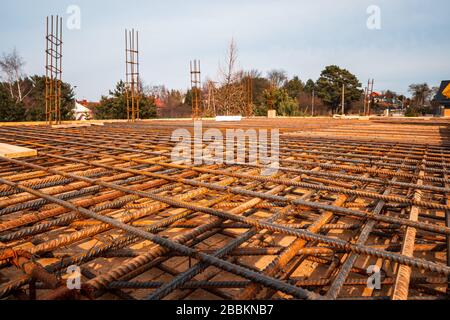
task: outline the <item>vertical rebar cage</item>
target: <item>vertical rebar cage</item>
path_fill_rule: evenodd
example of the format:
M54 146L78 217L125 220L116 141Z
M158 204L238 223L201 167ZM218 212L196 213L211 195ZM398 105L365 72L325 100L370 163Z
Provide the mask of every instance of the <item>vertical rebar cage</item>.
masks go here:
M46 123L50 125L54 123L59 124L61 123L61 100L62 78L62 43L63 45L62 36L62 17L52 15L52 16L46 18L46 74L45 89Z
M139 32L133 29L131 31L125 30L126 58L126 81L125 86L127 113L127 119L130 123L140 119L140 103L141 89L139 73Z
M247 107L246 116L248 117L252 117L254 113L253 108L253 79L250 73L246 78L246 87Z
M202 118L202 109L201 104L202 106L201 89L201 69L199 60L195 60L190 62L191 85L192 101L192 116L194 120Z
M369 79L368 81L368 85L365 90L364 103L364 115L366 116L370 116L371 114L372 101L374 90L374 79Z

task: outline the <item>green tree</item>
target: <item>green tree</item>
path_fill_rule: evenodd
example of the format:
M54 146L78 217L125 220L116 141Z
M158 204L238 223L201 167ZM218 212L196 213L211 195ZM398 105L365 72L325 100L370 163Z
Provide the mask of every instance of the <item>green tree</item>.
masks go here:
M345 103L348 105L355 101L359 101L363 92L361 89L361 84L355 75L354 75L347 70L334 65L326 67L322 72L320 77L317 81L316 86L316 94L334 112L336 112L341 104L342 94L342 86L345 85Z
M94 110L94 118L100 120L127 119L126 87L124 82L120 80L113 91L110 91L108 96L102 96L99 105ZM140 115L141 120L142 119L156 118L156 106L154 97L150 96L146 94L142 94L139 101Z
M102 96L98 106L94 110L94 118L97 119L102 120L123 119L127 119L126 93L125 84L121 79L116 85L115 89L109 91L109 96Z
M15 99L4 97L2 95L0 106L0 121L46 121L45 108L45 77L43 76L34 75L34 76L21 79L20 87L22 88L23 95L21 101ZM73 110L75 106L75 96L72 88L70 84L63 82L61 86L61 116L62 120L73 120L74 118ZM0 85L3 91L9 86L4 83Z
M264 103L264 91L270 87L270 83L266 78L262 77L257 77L259 78L254 78L252 79L253 87L253 100L254 104L259 105L263 105Z
M294 76L291 80L287 81L284 87L288 93L289 96L294 99L297 99L301 94L304 90L304 85L302 81L300 80L298 76Z
M273 88L271 89L266 89L264 93L265 99L265 103L267 110L269 107L276 110L278 115L283 116L296 116L300 115L298 105L294 99L290 97L286 89Z
M270 87L270 83L268 79L261 76L261 72L256 70L252 70L246 73L252 77L252 97L254 109L254 114L257 116L267 116L267 105L265 105L265 90ZM242 81L241 85L245 86L247 84Z
M185 104L191 106L192 108L193 96L193 91L192 89L188 89L186 93L184 98L184 102Z
M140 118L143 119L149 119L156 118L157 114L155 98L151 96L146 96L146 95L141 97L140 104Z
M0 85L0 122L5 122L20 121L24 119L25 115L25 109L23 103L17 104L11 97L10 93L4 85Z
M32 88L29 95L24 100L26 107L26 121L45 121L46 118L45 113L45 76L39 76L35 75L26 79L26 83L25 88ZM73 111L75 106L75 94L71 85L64 82L61 85L61 120L65 121L74 119Z
M45 77L36 75L30 77L26 77L23 69L26 63L17 50L13 49L10 53L4 53L0 59L0 77L6 81L0 84L0 88L8 93L9 99L1 92L0 113L0 121L46 121L45 106ZM61 87L61 120L71 120L74 118L73 111L75 104L74 93L72 88L69 83L62 82Z
M304 87L304 91L309 94L311 95L313 91L314 89L315 91L315 86L316 86L315 82L311 79L308 79Z
M259 105L254 105L254 115L258 117L266 117L268 113L268 106L266 104L263 104Z

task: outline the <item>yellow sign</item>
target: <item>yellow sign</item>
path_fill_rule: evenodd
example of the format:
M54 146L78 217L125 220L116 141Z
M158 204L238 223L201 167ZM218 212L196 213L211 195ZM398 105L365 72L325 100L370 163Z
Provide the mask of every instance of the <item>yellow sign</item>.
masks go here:
M443 90L442 94L448 98L450 98L450 84L448 84L446 88Z

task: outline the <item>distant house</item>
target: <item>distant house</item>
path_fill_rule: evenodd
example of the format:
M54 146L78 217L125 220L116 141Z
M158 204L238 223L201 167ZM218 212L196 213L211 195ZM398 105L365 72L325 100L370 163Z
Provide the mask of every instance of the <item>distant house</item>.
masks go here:
M375 91L371 93L371 97L375 98L379 98L382 97L382 94L378 92L375 92Z
M370 97L372 98L375 105L373 107L374 111L376 111L380 114L382 113L386 116L403 116L404 114L403 107L403 103L397 97L392 95L388 95L384 92L380 93L378 92L373 92Z
M433 104L437 106L441 107L442 112L441 115L446 117L450 117L450 80L445 80L447 81L442 81L440 88L433 100Z
M74 107L75 120L79 121L83 121L92 119L93 117L93 113L92 108L89 107L93 104L91 103L90 103L86 100L83 100L79 101L75 101L75 109Z
M156 108L163 108L164 106L164 102L161 100L163 99L161 99L157 97L156 99L155 97L155 102Z

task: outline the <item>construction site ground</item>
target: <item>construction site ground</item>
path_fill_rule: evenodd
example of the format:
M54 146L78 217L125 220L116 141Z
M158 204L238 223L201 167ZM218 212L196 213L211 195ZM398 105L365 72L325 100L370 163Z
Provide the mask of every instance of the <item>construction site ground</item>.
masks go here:
M448 299L450 268L450 119L334 119L328 118L260 119L218 123L210 119L202 122L203 129L280 129L279 170L271 176L263 175L264 166L254 162L190 165L173 162L170 155L177 142L170 139L175 129L193 130L193 120L153 120L130 123L123 121L87 122L87 127L68 123L60 127L26 124L0 125L0 143L36 150L37 156L15 157L0 156L0 299L43 299L162 299L181 300L226 299L380 299ZM72 290L67 285L73 266L81 268L81 290ZM381 288L368 285L379 269Z

